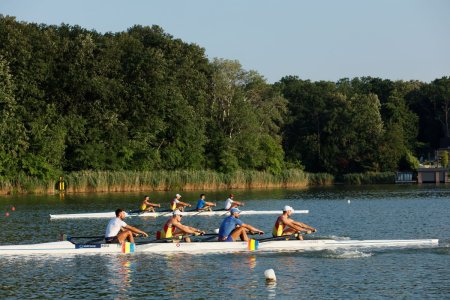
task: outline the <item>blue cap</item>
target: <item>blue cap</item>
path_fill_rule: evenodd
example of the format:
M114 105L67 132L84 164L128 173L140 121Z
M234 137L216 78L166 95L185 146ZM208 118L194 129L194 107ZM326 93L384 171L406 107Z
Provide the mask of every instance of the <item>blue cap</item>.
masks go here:
M232 208L230 211L231 214L238 213L242 212L237 208L235 207L236 208Z

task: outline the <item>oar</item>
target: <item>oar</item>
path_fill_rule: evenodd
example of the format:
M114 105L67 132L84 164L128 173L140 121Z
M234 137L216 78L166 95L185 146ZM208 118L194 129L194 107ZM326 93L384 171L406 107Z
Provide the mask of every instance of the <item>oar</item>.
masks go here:
M202 235L204 236L208 236L205 238L201 239L200 243L201 242L204 242L209 241L213 239L218 237L219 230L218 228L214 230L214 233L209 233Z
M222 214L218 216L223 216L231 212L228 210L224 210L226 211Z
M259 239L254 239L257 240L259 242L265 242L270 241L283 240L288 239L294 237L296 237L297 234L303 234L300 232L296 232L289 235L284 235L275 237L271 237ZM303 232L304 235L308 234L310 233Z
M173 214L173 211L169 210L168 211L163 213L161 212L163 214L159 215L158 216L158 217L162 217L167 216ZM158 213L160 213L159 211Z
M171 242L175 240L182 242L184 242L182 238L183 236L181 235L182 236L173 237L168 238L151 240L142 242L138 242L136 243L137 245L153 243L160 243ZM206 233L202 235L194 235L192 236L199 237L207 236L209 238L205 238L208 239L216 237L217 237L218 233L218 229L215 230L217 230L217 234L216 232L212 233ZM189 236L191 236L190 234ZM180 238L178 237L182 237Z
M177 237L173 237L160 239L157 239L145 241L135 242L136 245L148 244L155 243L163 243L177 241L182 242L182 239L179 239L178 236Z
M214 210L202 210L200 211L196 211L198 212L192 215L192 216L196 216L205 212L210 212Z

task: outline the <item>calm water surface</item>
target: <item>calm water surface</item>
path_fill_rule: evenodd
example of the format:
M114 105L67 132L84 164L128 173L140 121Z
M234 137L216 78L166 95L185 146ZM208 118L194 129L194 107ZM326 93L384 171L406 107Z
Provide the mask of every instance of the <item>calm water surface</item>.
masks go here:
M190 299L216 299L225 297L238 299L450 299L450 186L422 185L390 186L337 187L296 190L234 191L235 199L246 203L245 209L281 210L284 205L310 210L309 215L294 215L298 219L320 229L315 236L360 239L400 239L437 238L441 241L439 247L428 249L361 250L305 252L212 254L202 255L176 254L164 256L154 255L86 255L1 257L0 262L0 298L46 298L131 299L135 298ZM92 194L37 196L0 196L0 244L22 244L54 241L61 232L76 235L103 235L108 219L66 220L50 221L48 214L111 211L119 207L130 209L137 208L145 193ZM143 229L153 235L163 224L165 218L127 218L129 224ZM208 230L220 227L221 217L185 217L183 223ZM242 216L243 221L270 232L276 216L256 216ZM167 193L151 193L152 199L166 206L169 200L177 191ZM207 192L207 200L216 201L222 205L229 191ZM276 284L265 284L264 271L270 268L274 269L278 279ZM199 191L182 193L184 201L194 204L198 198Z

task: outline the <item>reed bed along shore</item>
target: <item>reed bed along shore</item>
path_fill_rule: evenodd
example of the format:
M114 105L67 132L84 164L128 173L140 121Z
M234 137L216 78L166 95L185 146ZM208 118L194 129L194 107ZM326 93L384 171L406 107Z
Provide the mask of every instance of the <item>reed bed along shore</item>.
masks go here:
M64 175L64 190L68 193L91 192L132 192L136 191L203 190L236 189L291 188L313 185L328 185L334 183L334 177L329 174L321 173L311 174L298 169L287 169L277 176L267 172L248 170L237 171L232 173L221 173L207 170L201 171L191 170L175 171L86 171L74 172ZM25 176L21 176L15 180L0 180L0 194L25 193L53 193L59 191L59 183L58 179L46 181Z
M341 177L339 181L345 184L359 185L362 184L378 184L395 183L396 175L394 172L369 172L365 173L358 173L346 174Z

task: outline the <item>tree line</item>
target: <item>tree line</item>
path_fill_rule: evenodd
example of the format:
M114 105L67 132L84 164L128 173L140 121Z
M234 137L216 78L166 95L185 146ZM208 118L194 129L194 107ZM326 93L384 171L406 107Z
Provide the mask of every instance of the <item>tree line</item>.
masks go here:
M417 164L417 158L438 147L440 139L448 136L448 118L450 99L450 78L444 77L429 83L417 81L396 81L368 77L314 82L287 75L272 85L258 72L244 70L238 61L225 59L208 59L203 48L174 38L158 26L146 27L136 25L124 32L102 34L98 32L64 24L57 26L19 22L9 16L0 16L0 178L15 178L19 173L44 179L57 176L63 172L86 170L138 170L143 171L166 170L212 170L227 173L237 170L259 170L277 174L287 168L299 168L309 172L325 172L333 174L374 171L389 171L412 168Z

